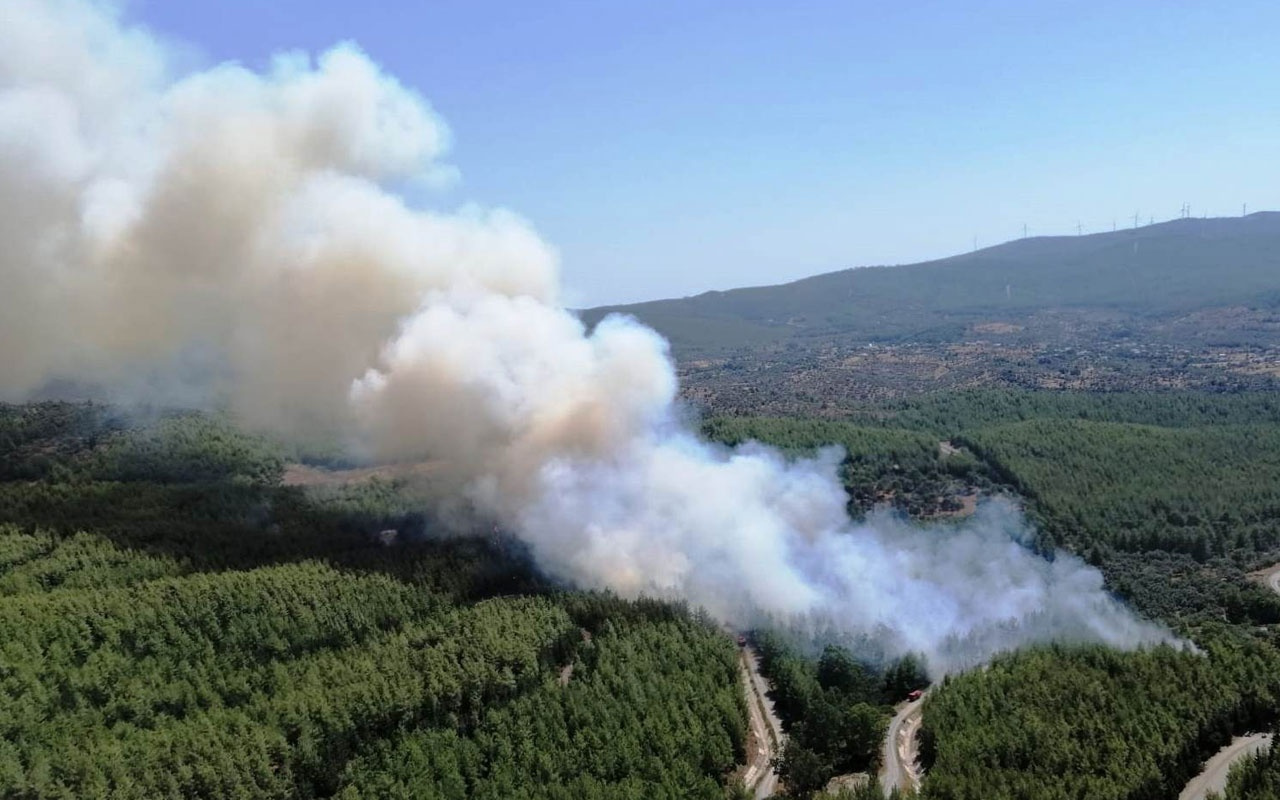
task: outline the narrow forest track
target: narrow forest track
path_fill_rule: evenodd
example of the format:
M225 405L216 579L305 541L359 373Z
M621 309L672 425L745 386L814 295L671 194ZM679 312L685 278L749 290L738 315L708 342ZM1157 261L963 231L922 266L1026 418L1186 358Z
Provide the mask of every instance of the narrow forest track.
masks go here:
M1268 568L1257 573L1267 586L1277 593L1280 593L1280 564L1276 564Z
M1210 792L1221 793L1225 788L1231 766L1239 760L1271 746L1273 739L1272 734L1251 734L1236 737L1207 761L1203 770L1187 784L1179 795L1179 800L1203 800ZM1276 592L1280 594L1280 563L1250 574Z
M1273 591L1280 593L1280 562L1265 568L1249 573L1249 577L1259 582Z
M1247 736L1236 737L1206 762L1204 770L1189 782L1179 795L1179 800L1204 800L1210 792L1220 793L1225 789L1230 767L1240 759L1258 752L1270 746L1272 739L1272 734L1252 734Z
M785 740L780 721L774 711L772 700L768 697L769 685L760 672L758 654L748 645L740 649L739 661L743 685L748 707L750 730L746 768L743 775L743 784L759 799L770 797L777 790L778 776L773 768L772 759L779 754Z
M889 725L883 747L879 779L882 790L887 793L896 788L903 792L914 791L919 788L920 780L917 737L922 721L923 698L901 704Z
M1247 736L1238 736L1204 763L1204 770L1186 784L1177 800L1202 800L1211 792L1221 793L1226 787L1226 777L1231 771L1231 765L1241 759L1271 747L1272 733L1253 733ZM1280 563L1250 574L1276 593L1280 593Z

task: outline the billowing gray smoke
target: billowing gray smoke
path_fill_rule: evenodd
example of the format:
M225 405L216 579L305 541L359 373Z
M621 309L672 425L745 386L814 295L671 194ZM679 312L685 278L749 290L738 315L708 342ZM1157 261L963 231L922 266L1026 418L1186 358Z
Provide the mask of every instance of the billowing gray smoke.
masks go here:
M1039 559L1018 543L1022 524L1012 509L993 504L957 531L922 530L888 517L849 521L832 456L791 464L763 447L718 450L694 438L674 414L675 378L663 340L631 319L608 318L591 334L557 302L556 256L523 221L508 212L473 209L441 215L411 208L390 188L433 183L450 172L439 161L448 133L423 100L382 72L354 46L339 46L313 61L297 53L280 57L264 75L233 65L175 76L165 46L105 9L74 0L0 0L0 391L11 400L58 379L161 400L227 403L246 422L293 436L337 428L378 458L437 458L446 464L458 495L526 540L543 568L578 585L685 598L736 624L772 615L874 635L892 650L922 650L939 665L1027 642L1062 637L1128 645L1164 638L1106 596L1097 573L1074 558Z

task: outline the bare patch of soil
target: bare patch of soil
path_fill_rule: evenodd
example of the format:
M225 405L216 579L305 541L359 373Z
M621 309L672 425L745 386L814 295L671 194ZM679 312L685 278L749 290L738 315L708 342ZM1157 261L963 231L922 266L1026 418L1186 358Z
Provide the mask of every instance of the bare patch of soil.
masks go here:
M283 478L283 484L293 486L332 486L358 484L377 478L385 480L410 480L424 477L440 470L443 466L443 462L437 461L417 462L380 465L348 469L335 470L295 463L287 465Z

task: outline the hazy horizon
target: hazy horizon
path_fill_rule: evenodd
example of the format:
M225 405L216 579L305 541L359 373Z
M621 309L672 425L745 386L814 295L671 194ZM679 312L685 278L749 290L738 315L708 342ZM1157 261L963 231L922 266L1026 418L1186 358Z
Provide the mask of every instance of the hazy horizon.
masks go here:
M281 51L319 52L340 41L352 41L441 114L453 135L446 161L458 171L448 186L416 187L413 200L427 207L504 206L526 217L561 254L569 305L581 307L690 295L713 289L776 283L847 267L922 262L1022 236L1088 232L1174 218L1187 202L1193 215L1228 216L1279 205L1280 168L1272 157L1280 113L1264 102L1280 60L1267 35L1280 24L1280 7L1251 2L1224 7L1177 7L1155 4L911 4L887 8L827 2L782 7L757 2L727 6L710 2L583 6L559 1L533 7L497 2L347 6L334 2L232 0L218 4L132 0L123 15L177 41L193 69L229 59L259 68Z

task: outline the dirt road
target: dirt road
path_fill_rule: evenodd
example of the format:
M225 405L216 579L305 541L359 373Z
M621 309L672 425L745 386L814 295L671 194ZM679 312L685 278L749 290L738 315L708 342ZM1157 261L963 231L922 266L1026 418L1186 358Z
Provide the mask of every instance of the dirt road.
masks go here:
M751 647L742 647L740 655L742 681L748 704L751 735L748 747L747 763L743 778L744 785L759 799L770 797L776 790L778 779L770 760L779 753L785 740L781 724L775 713L772 701L767 695L770 686L760 673L758 656Z
M882 753L882 764L879 777L881 787L887 793L895 787L905 792L919 788L918 746L916 737L922 721L922 710L924 698L901 704L889 725Z
M1239 759L1270 746L1272 738L1272 734L1253 734L1248 736L1237 737L1208 761L1203 771L1189 782L1179 796L1179 800L1203 800L1209 792L1222 792L1226 785L1229 770L1232 764Z
M1280 564L1276 564L1268 568L1252 574L1275 592L1280 593Z
M1272 734L1252 734L1245 736L1238 736L1207 761L1201 773L1191 780L1179 795L1179 800L1203 800L1209 792L1222 792L1225 787L1230 767L1238 760L1270 746L1272 741ZM1270 567L1250 574L1250 575L1280 594L1280 563Z

